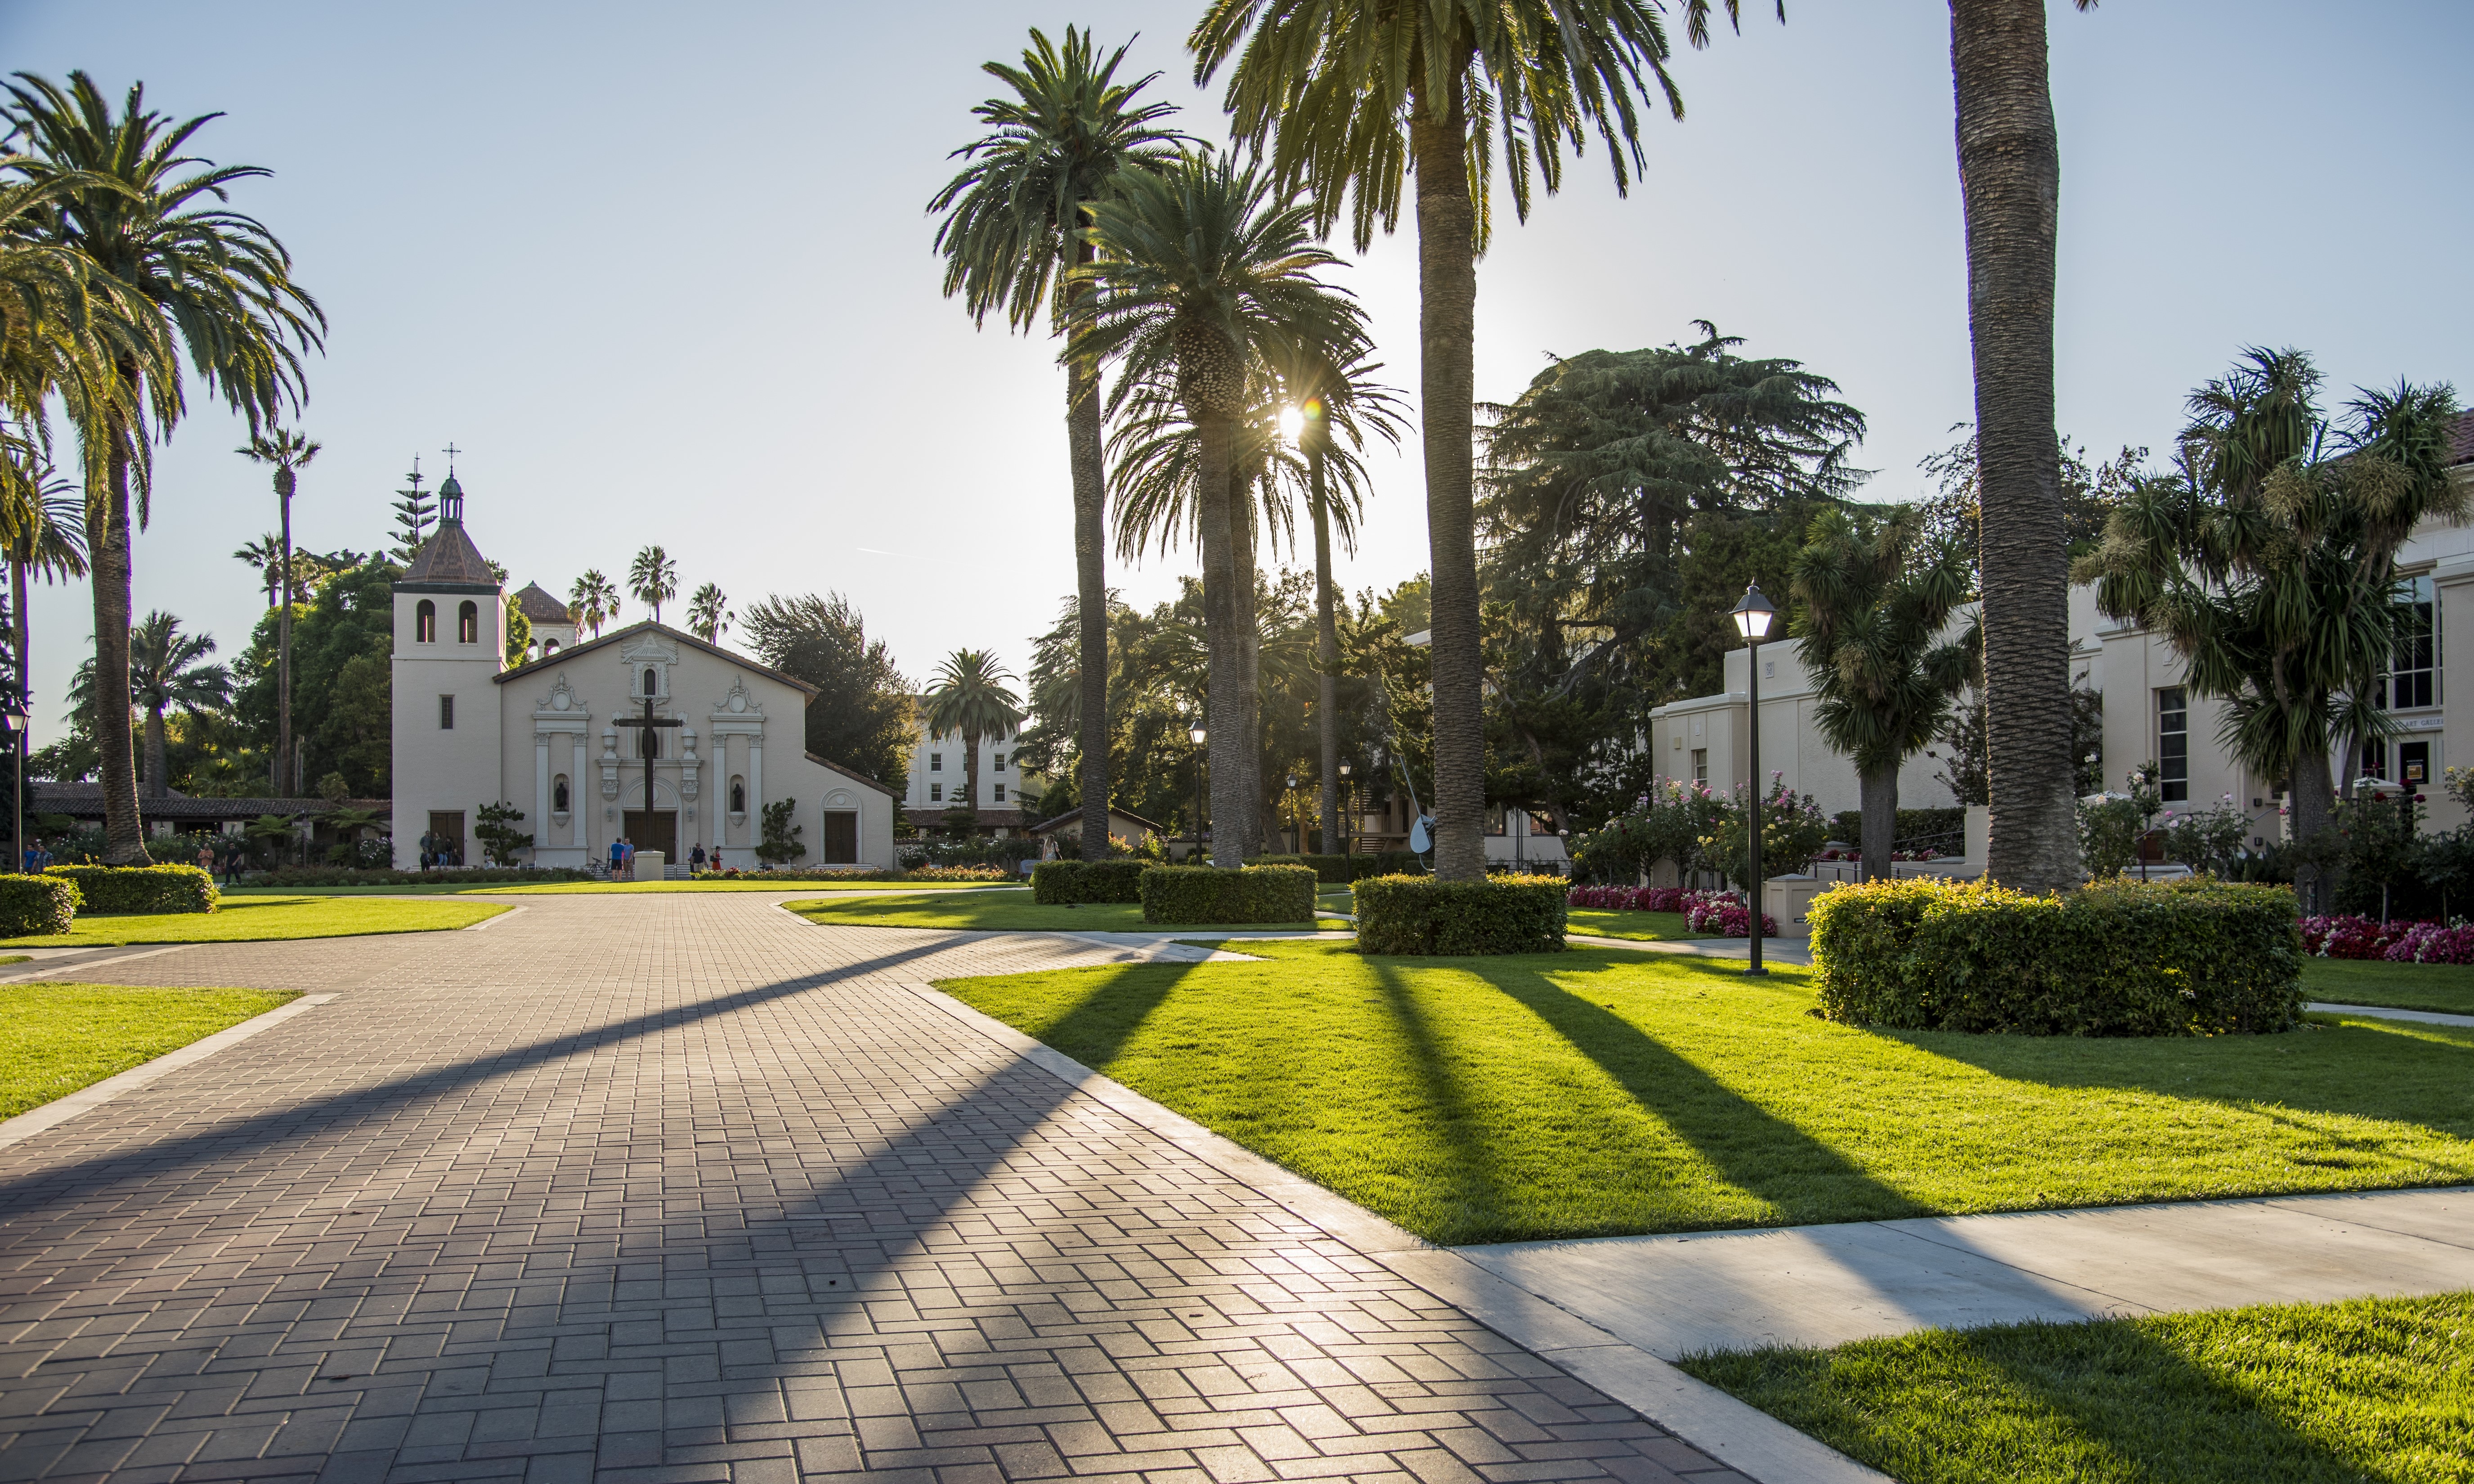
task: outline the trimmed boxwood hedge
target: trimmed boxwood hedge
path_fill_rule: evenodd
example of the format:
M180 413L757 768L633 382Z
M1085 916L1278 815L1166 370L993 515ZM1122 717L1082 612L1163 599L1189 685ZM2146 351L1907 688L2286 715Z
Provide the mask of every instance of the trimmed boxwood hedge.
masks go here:
M1317 879L1312 869L1291 865L1262 865L1231 870L1212 867L1151 866L1140 874L1140 896L1145 922L1166 924L1311 923L1314 918Z
M1359 948L1363 953L1395 955L1489 955L1564 950L1569 883L1559 877L1502 875L1480 881L1441 881L1431 876L1387 875L1357 882L1353 892Z
M1089 862L1071 860L1043 861L1033 868L1031 883L1035 904L1134 903L1142 900L1141 881L1149 863L1134 859L1113 859Z
M12 874L0 876L0 937L10 938L61 934L70 931L82 898L79 887L71 880L54 876Z
M1332 885L1346 885L1370 876L1418 872L1422 869L1419 856L1408 851L1367 852L1317 854L1270 854L1257 857L1248 864L1288 864L1308 866L1315 870L1321 883Z
M216 910L219 895L212 875L194 866L165 864L124 868L84 865L53 866L44 874L74 882L81 892L83 910L91 915L121 913L137 914L210 913Z
M365 885L411 885L577 882L595 879L590 872L564 867L473 867L434 870L428 872L334 867L285 867L248 875L248 884L279 887L332 887Z
M1815 898L1807 916L1823 1012L1832 1019L1885 1028L2074 1036L2177 1036L2290 1030L2300 1023L2302 949L2294 896L2283 886L2226 883L2201 876L2162 883L2112 878L2070 893L2039 897L1988 885L1917 878L1838 886Z

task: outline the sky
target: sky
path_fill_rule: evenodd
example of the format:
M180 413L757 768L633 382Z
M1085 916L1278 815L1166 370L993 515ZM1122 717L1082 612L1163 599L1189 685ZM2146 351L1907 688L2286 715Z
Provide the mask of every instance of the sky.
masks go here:
M942 0L931 5L537 3L371 5L0 0L0 64L58 78L73 67L181 116L222 111L194 141L203 156L269 169L233 199L280 236L332 324L298 424L325 445L296 498L296 539L314 549L380 547L413 456L434 482L453 443L474 540L513 574L562 594L588 565L620 580L634 551L660 542L679 560L684 589L716 581L738 605L773 593L843 592L915 679L958 647L992 649L1019 673L1074 584L1061 377L1051 342L977 329L941 289L927 206L994 84L979 64L1019 54L1029 25L1088 24L1203 138L1226 137L1216 87L1196 88L1181 44L1197 3ZM2053 4L2051 71L2062 150L2057 421L2095 454L2171 443L2184 395L2253 343L2312 350L2336 393L2407 378L2474 387L2474 299L2459 287L2474 220L2463 162L2474 108L2461 67L2474 49L2474 8L2456 0L2112 0L2092 12ZM1476 382L1481 399L1512 399L1553 355L1691 341L1696 318L1834 379L1868 419L1869 499L1922 493L1918 463L1973 415L1945 5L1798 0L1784 24L1749 5L1742 31L1675 59L1687 114L1645 128L1649 170L1619 199L1597 149L1520 225L1505 203L1478 281ZM239 649L264 594L231 552L277 522L267 472L234 455L242 426L202 399L160 455L153 521L135 549L135 599ZM1383 589L1427 566L1421 471L1413 447L1379 460L1361 549L1341 567L1346 587ZM1397 386L1416 387L1415 237L1408 224L1333 275L1362 297ZM76 583L35 598L36 742L61 733L61 691L91 642L90 596ZM1148 606L1196 568L1191 550L1111 570L1112 586Z

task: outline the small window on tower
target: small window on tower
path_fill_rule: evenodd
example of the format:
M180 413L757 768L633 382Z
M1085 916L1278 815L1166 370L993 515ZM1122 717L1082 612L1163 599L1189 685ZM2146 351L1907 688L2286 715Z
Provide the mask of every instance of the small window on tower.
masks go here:
M542 651L543 657L546 658L557 653L560 647L559 642L554 638L546 638L543 642Z
M451 694L440 696L440 730L454 730L454 698Z
M643 672L641 694L645 697L653 697L659 695L659 674L655 668L648 666Z
M435 643L437 617L434 603L426 599L419 601L416 610L416 643Z
M467 600L460 605L458 612L458 643L473 644L478 642L478 616L476 604Z

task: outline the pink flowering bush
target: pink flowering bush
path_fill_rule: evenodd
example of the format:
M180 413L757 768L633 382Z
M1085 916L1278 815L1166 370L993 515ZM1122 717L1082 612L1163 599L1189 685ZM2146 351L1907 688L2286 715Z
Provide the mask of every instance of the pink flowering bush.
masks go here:
M1686 896L1686 917L1687 929L1726 937L1749 937L1750 905L1730 893L1693 893ZM1775 919L1765 913L1762 917L1762 934L1765 938L1779 936Z
M1686 910L1686 901L1692 894L1679 887L1576 886L1568 892L1568 907L1585 909L1646 911L1674 913Z
M2474 925L2445 926L2426 922L2418 922L2408 926L2402 936L2389 945L2382 956L2388 961L2456 965L2474 964Z
M2306 954L2338 959L2375 960L2390 957L2389 949L2406 939L2413 929L2443 930L2438 923L2392 921L2385 926L2374 920L2356 915L2307 917L2299 922Z

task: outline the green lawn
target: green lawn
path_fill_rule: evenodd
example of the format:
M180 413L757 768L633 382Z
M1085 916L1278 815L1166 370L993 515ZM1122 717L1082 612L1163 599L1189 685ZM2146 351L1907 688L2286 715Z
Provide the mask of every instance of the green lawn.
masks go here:
M1685 914L1623 910L1567 909L1567 925L1570 932L1594 936L1642 941L1666 941L1706 938L1712 935L1691 932L1686 925Z
M53 1100L287 1002L296 993L236 989L170 989L40 983L0 986L0 1022L8 1031L0 1040L0 1117L10 1116Z
M627 893L784 891L821 892L866 891L1028 890L1012 882L913 883L891 881L766 881L760 878L731 878L707 881L487 883L321 887L277 887L246 886L222 888L224 897L512 895Z
M5 940L6 945L49 947L296 939L459 929L510 910L504 903L341 898L297 895L229 898L211 914L79 916L68 934Z
M2430 965L2311 958L2304 959L2303 986L2310 998L2320 1001L2474 1015L2474 966Z
M1165 930L1144 922L1139 904L1038 905L1024 892L997 897L951 897L924 894L830 901L788 902L788 909L820 923L980 930L1094 932ZM1225 924L1240 929L1279 929L1283 924ZM1178 931L1208 928L1213 924L1178 924ZM1321 926L1337 929L1343 925L1325 919ZM1299 922L1295 928L1315 926Z
M1780 1350L1687 1357L1683 1368L1908 1484L2347 1484L2368 1480L2427 1484L2474 1479L2474 1295L2271 1306L2080 1324L2034 1324L1863 1341L1825 1352Z
M1365 959L1344 944L1249 943L1261 963L1128 966L952 981L949 993L1434 1241L1456 1243L1837 1221L2264 1193L2466 1183L2474 1171L2474 1031L2364 1017L2274 1037L2109 1041L1872 1033L1817 1019L1806 971L1782 967L1758 982L1726 961L1605 949L1484 960Z

